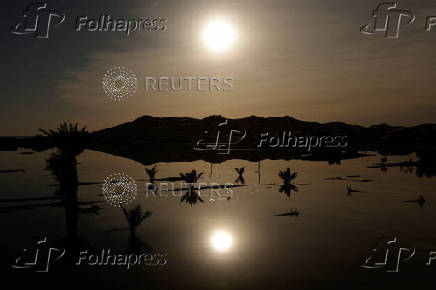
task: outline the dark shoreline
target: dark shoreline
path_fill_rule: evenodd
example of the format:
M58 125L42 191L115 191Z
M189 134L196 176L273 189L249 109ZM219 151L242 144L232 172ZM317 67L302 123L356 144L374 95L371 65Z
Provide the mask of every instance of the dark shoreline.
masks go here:
M364 152L376 152L382 155L408 155L416 152L427 167L436 160L434 150L436 146L436 124L427 124L411 127L390 126L385 124L365 127L337 122L323 124L312 122L301 121L290 117L276 117L264 118L255 116L236 119L227 119L221 116L212 116L201 119L174 117L163 118L147 116L143 116L131 122L124 123L114 127L92 132L90 136L90 141L86 148L128 158L147 165L159 162L191 161L202 160L213 163L219 163L231 159L240 159L256 162L268 159L327 161L332 164L338 163L342 160L369 156ZM281 148L272 148L267 146L258 149L259 137L266 132L269 134L267 138L274 136L282 136L283 132L292 132L292 136L347 136L347 146L338 148L328 148L324 147L308 149L295 147ZM53 147L48 138L39 135L31 137L0 137L0 151L14 151L20 148L30 149L34 151L43 151ZM198 140L204 140L205 144L210 144L216 142L216 135L220 132L221 144L227 142L230 130L236 130L247 133L245 137L241 142L232 144L229 155L212 148L203 151L194 149ZM218 126L226 121L226 125Z

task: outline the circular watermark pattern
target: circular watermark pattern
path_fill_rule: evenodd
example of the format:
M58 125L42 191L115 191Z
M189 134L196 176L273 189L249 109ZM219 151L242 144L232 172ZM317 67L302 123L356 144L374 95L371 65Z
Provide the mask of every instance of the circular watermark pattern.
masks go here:
M115 101L125 101L128 97L133 95L136 91L137 87L137 79L134 73L130 70L124 67L115 67L105 72L102 82L103 90L107 94L109 98Z
M135 181L129 176L124 173L115 173L106 177L102 187L103 195L106 200L110 205L120 207L128 204L132 202L136 198L137 194L137 186Z

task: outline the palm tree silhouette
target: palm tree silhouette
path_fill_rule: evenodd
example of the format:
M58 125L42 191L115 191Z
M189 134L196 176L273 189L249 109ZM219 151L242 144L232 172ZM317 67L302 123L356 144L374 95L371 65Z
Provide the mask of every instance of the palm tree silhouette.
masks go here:
M53 130L49 129L47 130L39 129L49 140L54 147L58 148L59 153L61 154L63 158L73 158L83 152L89 142L90 136L89 132L87 131L86 127L79 129L77 123L74 124L65 122L59 126L57 130Z
M184 201L192 206L192 205L197 203L198 201L203 202L204 202L201 198L199 194L198 190L196 190L195 185L199 179L200 179L203 174L203 172L198 174L198 176L196 170L195 169L188 173L180 173L181 178L185 181L188 186L188 190L185 194L181 199L180 202Z
M298 192L298 187L293 184L293 180L297 177L298 173L296 172L291 174L290 168L288 168L284 171L279 171L279 176L283 181L283 183L279 189L279 192L284 193L285 193L289 198L292 192L293 191Z
M421 196L423 195L419 196L419 198L415 200L408 200L402 202L412 203L416 203L421 207L423 207L426 202L427 202L423 196Z
M55 194L61 198L61 202L64 206L66 211L67 227L69 235L76 236L77 232L77 220L78 206L77 191L79 183L78 178L76 156L83 152L89 140L89 133L85 127L79 129L77 124L63 122L57 130L48 130L38 129L49 139L53 146L57 147L57 152L53 153L47 160L47 169L51 171L54 176L55 180L59 182L59 188Z
M288 168L284 171L279 171L279 176L283 181L285 183L290 183L297 177L298 173L296 172L291 174L290 168Z
M290 211L283 213L274 215L277 216L285 216L294 217L292 216L298 217L300 214L301 213L297 210L288 210Z
M130 232L133 235L137 233L137 229L142 223L145 219L149 218L152 214L152 212L148 210L144 212L143 211L140 205L136 205L133 209L128 210L127 211L125 207L121 205L121 207L125 216L129 226Z
M146 252L151 252L152 248L141 240L137 235L137 230L144 220L149 218L152 214L151 210L143 211L140 205L136 205L133 209L128 210L121 204L121 208L126 219L128 224L129 228L128 227L130 233L127 247L125 253L133 253L138 254Z
M352 189L352 185L347 186L349 185L346 186L347 190L347 196L351 196L353 194L351 193L359 192L361 191Z
M241 184L245 184L245 180L243 176L244 170L245 172L245 167L241 167L243 168L234 168L237 173L238 173L238 177L235 181L235 183L239 183L240 182Z
M79 184L78 180L77 163L76 156L82 153L89 141L89 133L85 127L79 129L77 124L63 122L57 130L47 130L39 129L49 140L52 145L57 148L56 152L52 153L50 157L46 159L47 165L47 169L51 171L55 180L60 184L54 195L60 199L60 204L65 210L66 234L66 238L63 243L66 248L70 248L71 253L77 252L82 247L87 244L78 235L78 217L79 213L93 213L97 214L101 208L97 206L93 206L90 208L80 209L77 192Z
M155 177L158 171L157 169L156 171L156 165L155 165L151 168L145 168L146 173L148 174L150 183L154 183Z
M78 224L79 214L89 213L94 214L99 214L101 207L94 205L84 208L80 208L81 205L93 203L95 202L80 202L78 199L78 188L79 184L78 180L77 165L75 159L66 158L62 155L58 153L53 153L47 160L47 169L50 170L53 175L55 180L59 183L59 187L55 192L55 196L61 200L56 206L60 206L64 208L65 214L65 220L66 236L59 246L61 246L67 250L66 263L73 263L76 258L75 255L85 248L91 250L92 250L88 242L84 241L79 235Z
M147 189L146 187L147 193L150 189L151 190L156 193L157 189L157 188L154 182L155 181L155 177L158 171L156 169L156 165L155 165L151 168L145 168L145 170L146 172L149 177L149 182L151 182L146 184Z

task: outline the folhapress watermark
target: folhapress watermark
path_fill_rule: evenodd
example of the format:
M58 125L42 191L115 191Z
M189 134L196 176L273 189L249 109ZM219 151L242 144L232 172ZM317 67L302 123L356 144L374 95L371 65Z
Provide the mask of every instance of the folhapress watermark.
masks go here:
M374 20L361 28L361 32L365 34L369 34L384 33L387 38L399 38L399 31L401 27L405 27L413 23L415 19L415 15L411 12L406 10L396 9L398 4L394 3L380 3L377 7L373 12L372 16Z
M92 252L85 249L79 252L78 258L73 255L68 256L73 259L75 266L123 266L128 270L135 266L163 266L167 264L167 254L153 253L140 253L122 254L111 252L111 249L103 249L98 253L94 251ZM65 248L57 248L49 245L45 236L44 238L37 242L35 247L31 250L26 248L21 250L21 254L11 265L12 268L17 269L24 269L33 270L36 272L47 273L54 264L64 258L67 251Z
M53 9L49 9L47 3L31 3L23 10L22 14L22 18L20 22L15 25L10 29L11 33L19 35L32 35L36 38L41 38L45 39L49 37L50 29L54 28L58 26L64 22L65 18L65 13L58 10Z
M385 237L378 240L372 251L371 255L365 259L361 267L366 269L370 269L384 271L392 273L399 273L401 264L408 262L413 258L417 259L421 256L416 256L416 249L412 247L400 244L397 237ZM434 265L436 260L436 251L432 250L426 250L422 264L425 268Z
M261 138L256 148L264 148L264 144L268 148L304 148L309 152L315 148L344 148L348 146L348 136L293 136L291 131L283 131L282 136L274 135L270 135L269 132L263 133L261 134Z
M363 26L360 30L362 33L371 35L374 34L384 34L386 38L399 38L399 34L401 29L413 24L416 18L415 13L408 10L398 9L397 7L397 3L393 2L386 2L378 5L374 11L373 9L372 18L373 18L371 22ZM426 20L425 31L430 31L436 28L436 16L428 16Z
M76 20L73 29L74 32L121 32L128 36L135 32L150 32L165 31L167 28L167 19L160 17L136 18L126 17L120 18L116 18L111 15L106 14L102 14L96 17L88 16L76 16ZM10 32L17 35L30 35L40 39L47 39L52 29L57 27L64 23L66 18L66 13L52 7L49 8L47 2L34 2L26 6L22 13L22 18L18 23L11 27Z
M26 248L22 249L22 253L14 262L10 267L17 269L33 269L37 272L49 272L50 266L56 261L62 258L65 254L65 248L61 249L52 247L48 245L46 236L43 239L37 242L36 241L36 245L32 251Z
M219 154L229 154L233 150L251 150L274 149L303 149L310 153L312 149L334 148L346 148L348 145L348 136L309 136L293 135L292 130L286 130L281 133L277 134L270 132L261 133L257 143L256 147L241 147L244 140L247 141L247 131L238 130L230 128L228 137L225 141L221 141L221 130L218 130L214 142L210 142L206 139L201 139L196 142L192 150L201 151L215 151ZM228 120L227 120L218 124L218 127L222 127L228 125ZM207 136L210 132L206 131L203 133ZM235 144L239 146L239 148L234 148Z
M102 14L98 18L94 18L86 16L77 16L76 22L75 31L106 32L115 31L119 32L123 32L127 35L129 35L133 32L148 31L163 31L167 29L166 24L167 20L162 18L152 18L130 19L113 19L111 15Z
M153 254L149 253L135 254L121 254L111 253L111 249L102 249L99 254L93 253L89 253L88 250L81 251L77 261L76 266L84 265L93 266L124 266L128 270L134 266L163 266L167 264L167 254Z

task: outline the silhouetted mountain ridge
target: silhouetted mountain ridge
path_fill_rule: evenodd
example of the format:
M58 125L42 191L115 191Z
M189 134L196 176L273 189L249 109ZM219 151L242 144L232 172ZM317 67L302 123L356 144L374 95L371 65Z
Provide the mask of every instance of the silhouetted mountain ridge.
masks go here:
M375 151L385 155L392 154L408 154L415 152L429 156L428 152L432 152L436 144L436 124L425 124L411 127L393 126L382 124L366 127L339 122L322 123L303 121L288 116L280 117L262 117L254 116L232 119L218 115L214 115L199 119L188 117L155 117L146 115L125 123L91 133L91 142L87 148L126 157L145 164L160 162L206 160L212 162L219 162L232 158L239 158L254 161L266 159L294 159L327 160L332 163L342 159L359 157L363 151ZM347 146L336 148L319 147L310 150L306 148L279 146L274 147L267 144L261 148L257 147L264 134L268 133L268 138L272 137L281 142L287 140L290 131L293 138L304 137L346 136ZM31 148L35 150L42 150L55 146L42 136L29 138L0 138L1 150L13 150L19 147ZM234 130L232 144L244 133L247 133L241 142L232 145L232 154L221 154L215 150L194 150L200 140L204 144L212 144L216 143L218 132L220 145L228 142L230 130Z
M188 117L161 117L143 116L132 121L114 127L101 130L93 133L93 141L90 148L118 155L129 157L141 162L151 163L162 158L168 161L180 160L189 161L201 159L213 162L217 162L232 158L244 158L249 160L301 158L308 153L306 149L292 148L264 148L260 151L235 151L229 156L220 155L215 152L199 152L192 149L200 139L209 144L216 141L217 132L221 131L220 142L225 142L231 129L247 133L243 141L233 146L232 149L251 148L256 148L261 138L261 134L268 133L268 137L281 137L289 132L295 137L312 136L347 136L348 143L346 148L337 149L319 148L310 152L314 160L328 160L337 158L342 159L360 156L357 152L364 151L377 151L383 154L407 154L418 151L428 150L436 145L436 124L426 124L412 127L390 126L386 124L382 124L366 127L339 122L322 123L303 121L288 116L282 117L262 117L254 116L232 119L218 115L214 115L199 119ZM218 125L227 122L224 126Z

